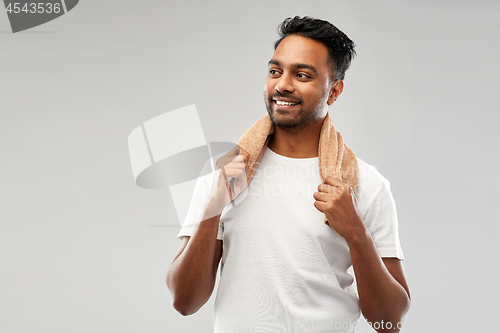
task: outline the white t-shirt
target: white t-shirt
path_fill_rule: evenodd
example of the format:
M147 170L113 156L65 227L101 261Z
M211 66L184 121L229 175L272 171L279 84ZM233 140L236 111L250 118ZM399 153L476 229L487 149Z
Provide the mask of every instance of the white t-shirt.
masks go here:
M313 195L321 181L319 173L319 158L294 159L279 155L267 148L258 169L248 187L236 198L235 203L227 205L221 216L218 237L223 240L221 276L215 303L214 316L214 333L259 332L354 332L356 322L360 315L359 301L352 285L354 279L348 270L352 265L348 246L345 240L324 223L324 215L315 208ZM369 230L381 257L395 257L403 259L398 233L396 210L389 183L375 168L358 159L359 170L358 211ZM203 212L213 181L213 174L199 179L184 226L177 237L191 236Z

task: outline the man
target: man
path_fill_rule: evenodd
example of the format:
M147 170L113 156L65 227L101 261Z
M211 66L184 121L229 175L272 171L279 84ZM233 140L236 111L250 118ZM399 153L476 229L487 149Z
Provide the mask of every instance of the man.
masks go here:
M179 234L182 244L167 273L167 284L172 294L174 307L183 315L193 314L208 300L213 291L219 263L222 259L221 277L216 299L214 320L215 332L354 332L360 311L378 332L398 332L411 300L402 265L403 255L399 244L396 213L388 182L372 167L356 157L353 179L360 185L343 181L343 175L322 177L319 171L321 146L328 118L328 109L342 93L344 75L354 54L354 42L329 22L305 17L295 17L284 21L280 27L280 39L276 42L274 55L270 61L264 96L273 131L263 148L259 163L252 164L249 151L236 147L217 162L219 170L215 176L199 179L186 222L198 224L196 228L184 227ZM249 174L249 164L258 165L248 185L245 176ZM357 295L353 288L353 278L347 270L352 266L356 277Z

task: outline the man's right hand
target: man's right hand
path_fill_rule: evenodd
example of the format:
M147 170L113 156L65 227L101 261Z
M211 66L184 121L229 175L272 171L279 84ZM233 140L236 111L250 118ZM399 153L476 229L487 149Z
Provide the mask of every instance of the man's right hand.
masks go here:
M215 186L215 190L212 192L206 209L204 218L208 218L220 214L226 205L236 197L240 193L244 190L247 185L247 180L246 173L248 169L249 153L237 146L236 146L215 162L217 163L218 173Z
M166 279L167 285L172 294L172 299L174 306L180 314L187 315L194 313L206 303L212 294L215 285L217 270L222 254L222 240L217 239L220 217L223 209L232 200L246 187L247 183L246 173L250 154L236 146L216 162L218 168L216 182L204 211L204 215L191 237L184 237L180 250L168 269Z

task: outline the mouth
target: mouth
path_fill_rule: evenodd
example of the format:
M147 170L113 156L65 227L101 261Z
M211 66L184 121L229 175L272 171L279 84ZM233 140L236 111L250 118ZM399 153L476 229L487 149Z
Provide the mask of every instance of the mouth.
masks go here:
M274 105L275 105L277 109L285 110L293 107L299 104L300 104L300 102L287 99L281 99L283 98L277 99L278 98L273 98L272 101Z
M285 106L291 106L299 104L300 103L292 102L285 101L279 100L273 100L276 105Z

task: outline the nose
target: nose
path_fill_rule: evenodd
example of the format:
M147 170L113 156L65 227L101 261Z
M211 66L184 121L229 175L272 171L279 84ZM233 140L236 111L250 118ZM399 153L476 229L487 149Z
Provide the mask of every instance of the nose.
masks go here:
M275 90L281 93L287 92L292 93L294 92L294 87L292 79L289 74L283 74L282 76L278 78L276 83Z

